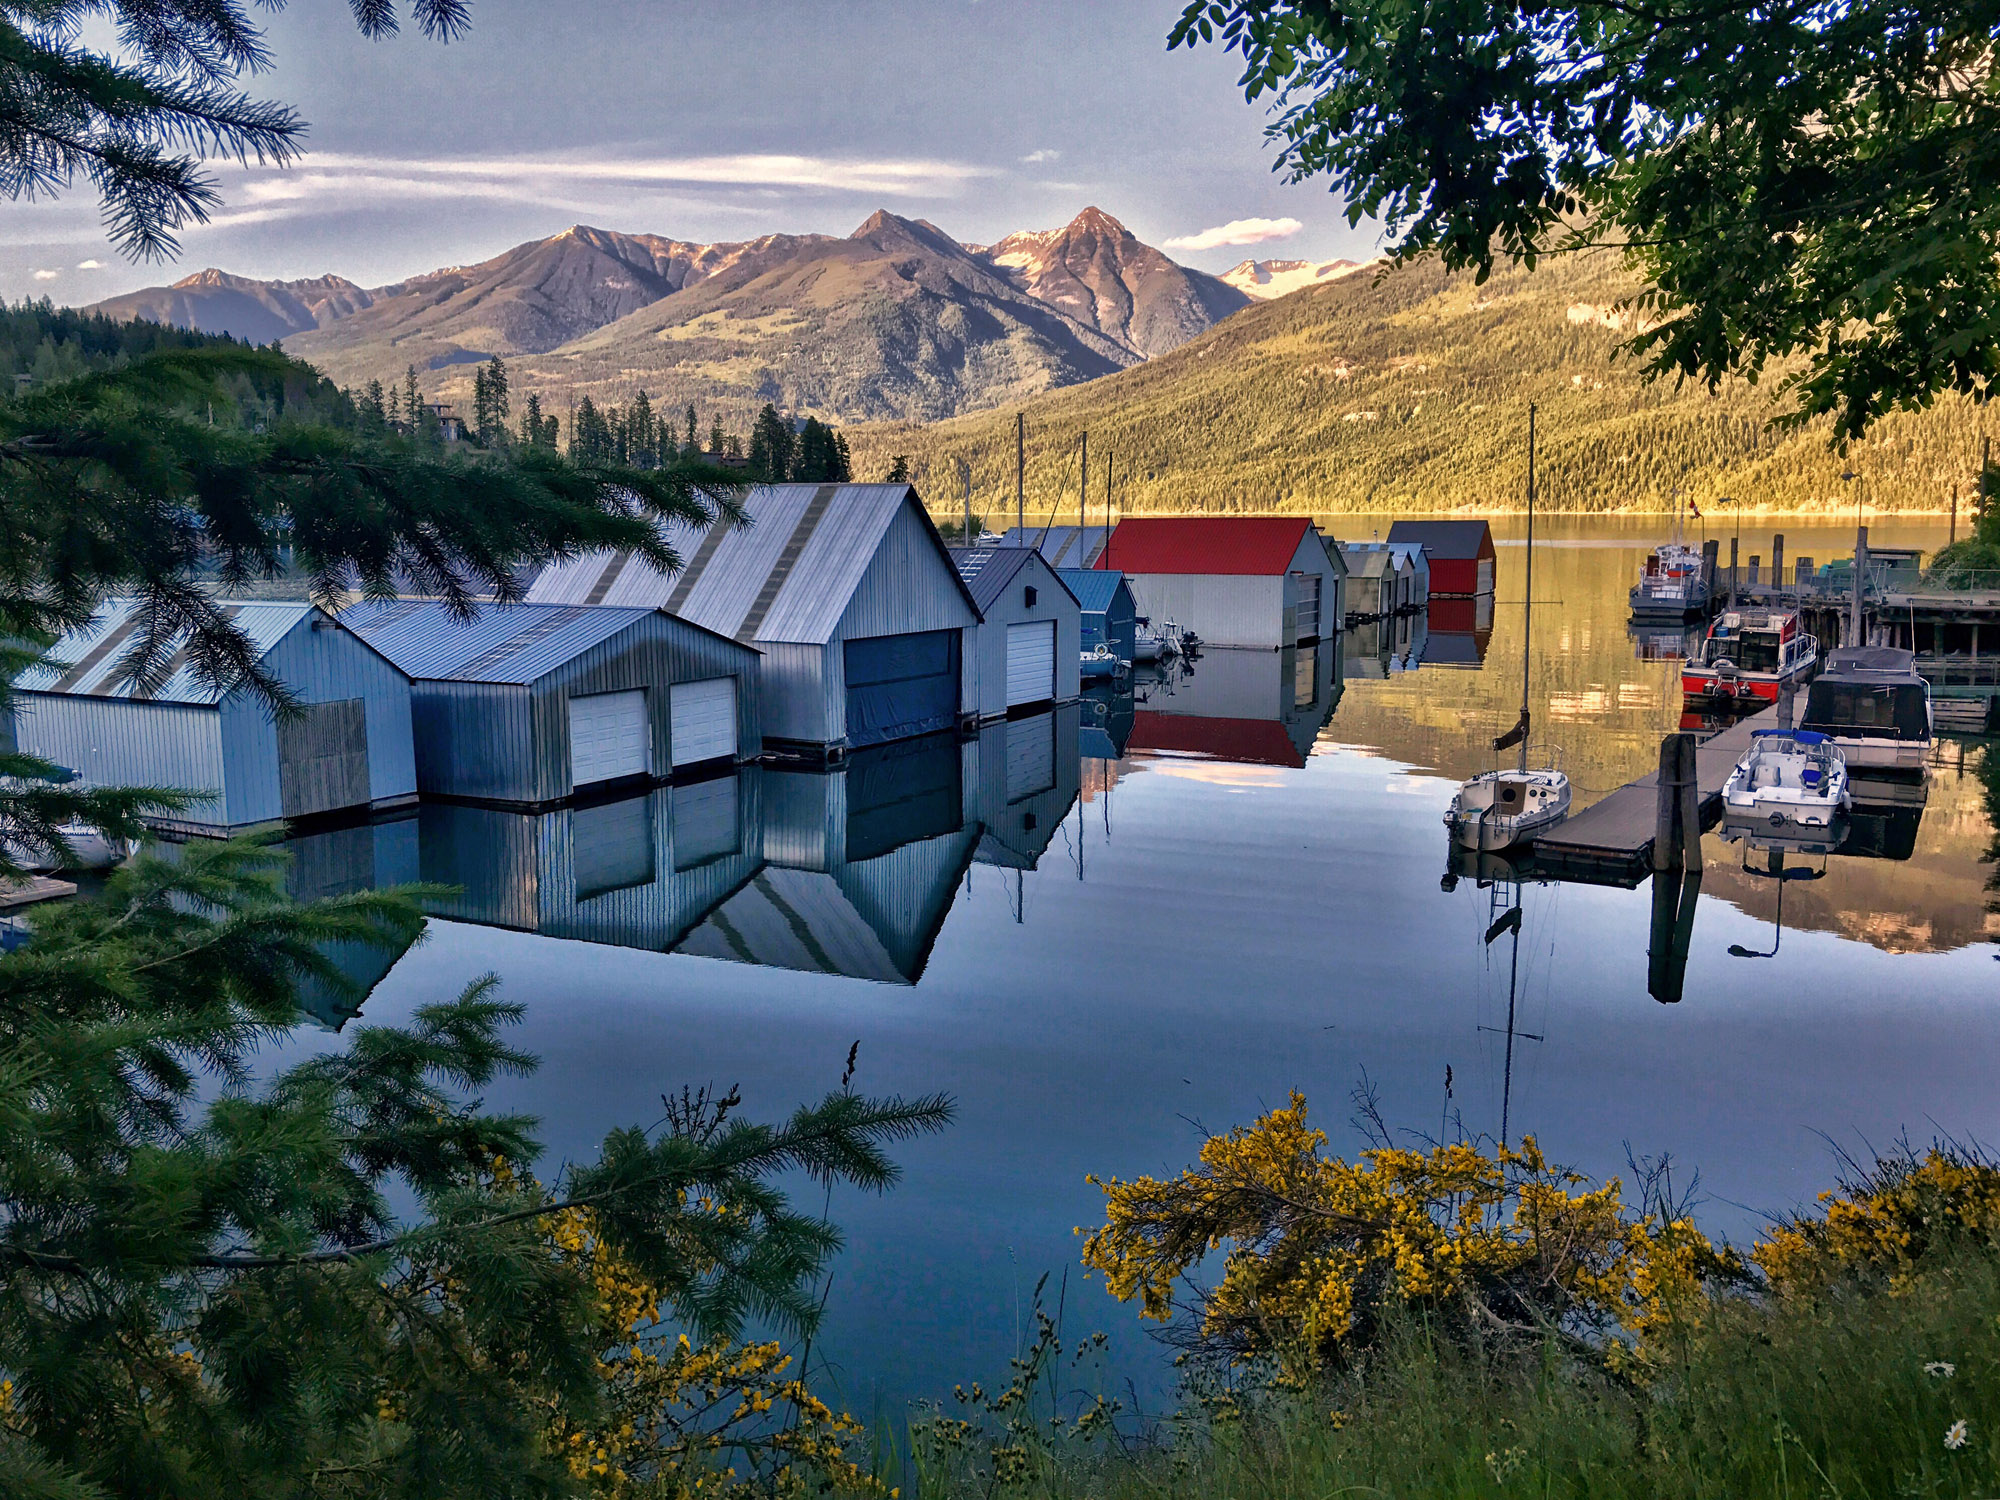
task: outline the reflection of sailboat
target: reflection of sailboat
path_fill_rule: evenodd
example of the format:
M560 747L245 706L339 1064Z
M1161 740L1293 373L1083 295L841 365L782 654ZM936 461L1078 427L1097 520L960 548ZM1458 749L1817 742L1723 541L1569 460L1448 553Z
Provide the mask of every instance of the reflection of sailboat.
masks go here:
M1562 821L1570 809L1571 791L1568 775L1550 765L1531 767L1529 755L1531 653L1533 593L1536 407L1529 407L1526 564L1523 635L1522 695L1518 722L1512 730L1493 741L1496 753L1518 745L1518 766L1481 773L1462 784L1445 819L1454 841L1475 850L1502 849L1530 841Z
M1499 1028L1480 1023L1476 1030L1504 1037L1501 1116L1499 1140L1503 1146L1511 1139L1511 1090L1516 1040L1543 1041L1544 1035L1520 1030L1517 1025L1520 977L1520 944L1524 913L1521 879L1515 877L1479 881L1481 888L1487 892L1487 924L1483 936L1483 947L1490 963L1493 948L1503 937L1508 939L1508 994L1505 1024ZM1448 891L1456 887L1458 876L1447 873L1443 887Z

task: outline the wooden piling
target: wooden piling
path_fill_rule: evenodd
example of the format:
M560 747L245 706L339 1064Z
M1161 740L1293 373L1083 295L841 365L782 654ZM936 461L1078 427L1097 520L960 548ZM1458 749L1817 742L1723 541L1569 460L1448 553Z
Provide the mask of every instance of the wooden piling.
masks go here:
M1785 586L1784 567L1784 538L1782 534L1774 534L1772 544L1771 584L1776 588L1781 589Z
M1701 819L1695 735L1675 732L1662 738L1656 794L1656 816L1650 863L1657 873L1700 864Z
M1739 557L1739 540L1732 537L1730 545L1729 584L1728 605L1733 610L1737 604Z

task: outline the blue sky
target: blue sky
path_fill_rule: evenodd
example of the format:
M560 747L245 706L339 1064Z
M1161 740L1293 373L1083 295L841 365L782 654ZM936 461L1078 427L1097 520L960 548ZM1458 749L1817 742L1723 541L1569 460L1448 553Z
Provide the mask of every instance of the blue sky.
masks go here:
M1014 230L1054 227L1094 203L1188 263L1219 271L1246 257L1361 257L1375 246L1372 228L1351 229L1322 185L1288 185L1271 172L1263 109L1242 101L1232 60L1215 48L1167 53L1174 0L733 0L473 1L473 33L445 47L411 34L384 44L360 39L339 0L296 0L266 22L275 66L248 87L296 106L310 124L307 158L285 171L215 167L225 204L210 225L189 230L175 262L133 266L105 243L87 189L51 202L11 202L0 230L0 294L82 303L212 266L266 278L337 272L369 286L448 264L476 261L575 223L707 241L782 231L846 233L877 207L932 220L962 240L987 241Z

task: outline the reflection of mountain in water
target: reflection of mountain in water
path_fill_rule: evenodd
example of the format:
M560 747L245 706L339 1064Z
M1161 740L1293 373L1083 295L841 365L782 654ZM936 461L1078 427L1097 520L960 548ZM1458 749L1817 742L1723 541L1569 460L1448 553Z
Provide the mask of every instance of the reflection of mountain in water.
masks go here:
M1278 650L1208 649L1161 684L1135 710L1127 749L1134 753L1189 754L1238 763L1300 767L1341 698L1340 647L1338 641Z
M900 983L918 980L974 852L986 862L1031 870L1078 796L1078 708L993 725L974 741L943 735L862 751L837 771L822 774L757 767L614 800L530 814L433 801L405 819L293 839L293 885L301 898L419 880L460 888L430 905L438 916L564 938ZM379 980L394 960L360 951L334 955L365 990ZM314 1011L335 1025L353 1011L326 995Z

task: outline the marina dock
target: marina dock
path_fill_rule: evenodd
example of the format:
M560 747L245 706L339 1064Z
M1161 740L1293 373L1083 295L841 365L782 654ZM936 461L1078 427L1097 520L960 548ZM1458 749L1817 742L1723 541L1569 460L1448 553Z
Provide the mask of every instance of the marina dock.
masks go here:
M1536 841L1533 852L1536 868L1555 877L1634 886L1648 874L1656 825L1659 775L1655 771L1616 790ZM1696 751L1699 800L1704 830L1719 818L1722 788L1731 770L1749 747L1754 731L1779 726L1775 705L1714 734L1699 744Z

